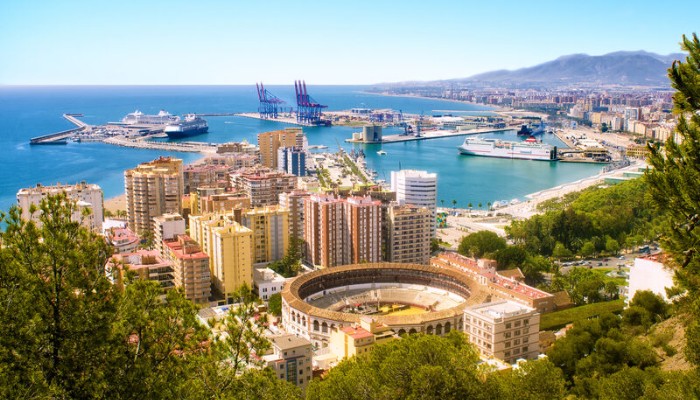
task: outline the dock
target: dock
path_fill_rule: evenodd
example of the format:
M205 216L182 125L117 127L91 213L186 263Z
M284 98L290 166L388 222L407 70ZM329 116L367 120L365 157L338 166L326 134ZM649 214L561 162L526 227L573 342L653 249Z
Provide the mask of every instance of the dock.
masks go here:
M380 142L369 142L361 140L356 140L351 138L344 141L351 143L385 144L414 141L436 139L449 137L464 136L482 134L494 133L510 131L514 131L514 128L486 128L484 129L479 129L460 131L447 131L443 130L429 131L422 132L422 136L404 135L390 135L384 136Z
M30 145L37 145L60 144L66 144L67 139L74 136L79 132L89 127L89 125L77 119L76 117L82 117L82 114L67 114L67 113L62 116L76 126L76 128L36 137L30 139Z
M279 116L276 118L267 118L261 117L259 113L237 113L236 116L249 118L262 120L267 121L285 123L293 125L302 126L319 126L317 125L302 123L298 122L295 116Z
M217 145L205 143L191 142L157 142L145 140L140 140L128 139L124 137L111 137L103 140L104 143L125 147L144 149L150 149L181 152L191 152L209 154L216 153Z

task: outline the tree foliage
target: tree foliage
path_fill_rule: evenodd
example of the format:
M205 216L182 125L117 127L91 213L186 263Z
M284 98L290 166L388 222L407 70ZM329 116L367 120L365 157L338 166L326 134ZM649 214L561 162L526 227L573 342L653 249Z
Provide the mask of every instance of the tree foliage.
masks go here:
M292 384L279 380L270 371L244 368L259 363L253 353L262 354L270 345L260 331L265 319L256 312L249 293L240 297L242 305L229 314L215 335L197 320L197 307L186 298L180 289L171 289L164 294L159 284L151 281L135 280L133 274L128 274L123 292L110 283L107 260L111 253L104 240L87 230L75 221L76 207L64 194L46 197L33 212L37 213L39 223L23 221L19 209L13 208L2 218L8 228L0 236L0 325L3 330L0 340L0 398L112 398L116 399L169 398L187 399L216 398L300 398L300 391Z
M496 233L488 231L479 231L470 234L462 238L458 248L458 252L463 255L479 258L487 254L492 254L498 251L506 248L506 243L505 239L499 237Z

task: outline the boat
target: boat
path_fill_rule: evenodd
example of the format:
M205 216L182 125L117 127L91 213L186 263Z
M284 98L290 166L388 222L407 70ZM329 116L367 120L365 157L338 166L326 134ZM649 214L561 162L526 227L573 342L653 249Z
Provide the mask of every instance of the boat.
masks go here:
M502 158L553 161L558 160L557 147L542 143L533 143L505 141L496 139L487 139L476 137L467 137L462 145L458 147L461 154L467 155Z
M379 150L378 152L377 150L377 154L381 156L387 155L387 152L383 150Z
M156 115L149 115L145 114L138 110L135 111L135 112L127 114L122 120L122 124L129 125L143 124L156 125L163 125L176 123L180 121L180 117L170 114L169 112L162 110Z
M181 138L206 133L208 130L208 126L206 121L195 114L189 114L185 116L184 121L167 125L164 129L164 133L170 138Z
M545 129L545 124L542 120L539 124L522 125L520 130L516 131L518 136L531 136L538 135L544 133Z

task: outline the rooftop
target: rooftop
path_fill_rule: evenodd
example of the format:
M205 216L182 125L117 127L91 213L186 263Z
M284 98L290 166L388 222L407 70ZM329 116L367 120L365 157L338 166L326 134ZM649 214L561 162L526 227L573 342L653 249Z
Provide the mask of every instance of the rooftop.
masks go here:
M515 316L532 312L534 309L515 302L504 300L505 301L491 302L469 307L467 310L476 313L480 314L485 317L495 320Z
M306 339L305 338L290 334L285 335L279 335L268 337L273 346L281 351L300 347L305 346L311 346L311 342Z

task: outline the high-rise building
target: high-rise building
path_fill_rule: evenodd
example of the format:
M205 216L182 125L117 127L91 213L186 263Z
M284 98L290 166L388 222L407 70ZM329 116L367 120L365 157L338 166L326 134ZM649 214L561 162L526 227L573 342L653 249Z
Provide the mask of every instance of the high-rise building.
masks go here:
M142 236L153 229L153 218L168 213L182 213L183 181L182 160L169 157L161 157L153 161L141 164L133 169L125 171L125 186L127 205L127 212L129 228L137 234Z
M347 264L351 263L349 243L346 239L347 223L344 214L344 200L335 198L331 195L322 195L314 194L304 200L304 238L307 247L306 256L307 260L313 264L328 267Z
M431 223L431 213L429 209L408 204L404 205L394 204L388 207L387 220L388 239L386 243L388 261L400 263L429 264L430 258Z
M21 218L27 221L32 220L39 225L39 213L30 214L30 209L32 205L39 206L42 200L50 195L55 195L64 192L68 199L76 203L71 218L74 221L83 223L81 224L95 232L101 232L103 220L103 194L102 190L98 185L82 182L74 185L67 185L57 184L53 186L43 186L38 183L36 187L20 189L17 194L17 202L22 211ZM82 215L85 208L90 211L88 215Z
M304 200L304 239L306 243L306 259L313 264L328 267L364 262L378 262L382 260L381 237L381 203L368 197L353 197L346 200L329 195L312 195Z
M282 147L296 147L303 148L304 144L304 136L301 128L287 128L287 129L262 133L258 134L258 145L260 153L261 164L266 167L274 169L278 168L277 160L278 154L278 149Z
M509 363L515 363L517 359L535 359L539 354L539 331L540 315L535 309L512 301L504 300L471 306L465 309L465 332L470 342L474 344L484 357L494 357Z
M171 240L175 239L177 235L183 235L186 233L185 220L180 214L175 213L173 214L167 213L160 216L154 217L154 232L153 239L154 247L161 255L165 254L163 246L163 240Z
M198 187L220 187L225 188L230 185L229 166L224 164L195 164L184 166L183 171L183 187L184 193L194 193Z
M373 200L369 197L349 197L345 203L345 215L348 222L349 232L349 240L351 255L351 263L364 263L368 262L372 263L382 261L381 236L381 202Z
M281 260L285 256L289 242L289 228L288 224L289 214L289 210L276 206L268 206L247 211L242 216L242 224L253 232L253 263L264 263Z
M186 235L179 235L173 240L166 240L164 243L167 257L173 264L175 286L183 288L186 297L196 303L207 303L211 294L211 282L209 266L209 256L203 252L199 244Z
M233 212L225 214L207 214L199 216L190 216L190 232L193 238L202 244L202 250L210 256L210 268L213 284L217 291L228 301L233 300L231 295L245 283L252 288L253 276L253 258L252 254L253 244L253 231L240 224L242 216Z
M300 190L296 190L286 193L281 193L279 196L279 204L280 206L289 210L289 227L290 237L295 237L299 239L302 239L304 235L304 199L308 198L311 194L309 192Z
M431 237L435 237L436 223L437 189L437 174L425 171L411 170L391 171L391 190L396 192L396 198L398 202L405 204L411 204L416 206L428 208L431 212Z
M261 207L278 204L279 198L279 194L292 191L296 188L297 178L296 176L279 171L275 171L267 169L253 169L251 170L243 170L232 176L232 180L236 189L246 194L250 200L251 207Z
M297 176L306 176L306 152L301 147L280 147L278 150L278 154L277 169L284 172Z

